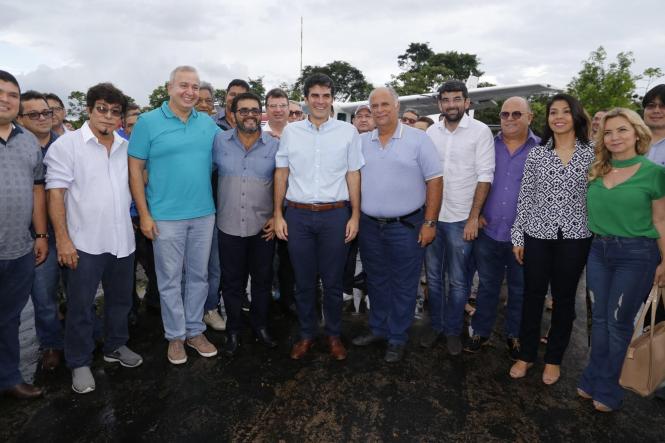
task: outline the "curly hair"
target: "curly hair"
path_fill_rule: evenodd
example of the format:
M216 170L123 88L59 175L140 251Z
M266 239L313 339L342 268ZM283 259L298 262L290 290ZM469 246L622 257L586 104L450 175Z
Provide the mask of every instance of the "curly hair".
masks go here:
M588 178L589 182L597 178L602 178L612 170L611 161L612 155L605 145L604 138L604 134L606 122L612 118L621 117L625 118L631 125L635 131L637 139L635 150L638 155L643 155L647 153L650 147L652 138L651 132L638 114L630 109L617 107L608 111L601 121L600 126L595 139L595 159L591 166Z

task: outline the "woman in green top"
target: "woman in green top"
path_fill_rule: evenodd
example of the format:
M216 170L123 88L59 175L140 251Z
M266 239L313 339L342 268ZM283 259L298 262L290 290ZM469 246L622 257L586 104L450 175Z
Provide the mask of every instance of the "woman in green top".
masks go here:
M621 405L624 393L618 382L622 365L633 331L633 320L653 284L665 285L665 265L661 260L665 247L665 168L651 162L643 156L649 149L651 138L650 131L635 112L622 108L614 108L603 118L596 142L596 159L591 167L587 197L588 227L595 234L587 263L587 286L591 296L593 316L590 359L579 383L577 392L580 397L591 399L596 410L606 412L618 409Z

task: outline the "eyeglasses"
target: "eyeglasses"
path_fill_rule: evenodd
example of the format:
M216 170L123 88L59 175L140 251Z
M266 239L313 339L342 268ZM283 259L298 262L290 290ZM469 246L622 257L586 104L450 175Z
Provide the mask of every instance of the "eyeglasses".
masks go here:
M257 116L261 115L261 110L258 108L240 108L235 112L244 117L251 114L253 116Z
M50 107L50 110L54 112L60 112L64 111L64 108L59 106L53 106L55 107Z
M35 111L21 114L22 117L26 117L30 119L31 120L39 120L40 117L43 117L45 119L49 119L53 117L53 111L51 110L48 110L40 112Z
M304 112L297 110L293 111L289 111L289 116L291 117L293 116L300 117L304 114L302 113Z
M122 116L122 112L121 110L116 108L112 108L102 105L97 105L96 107L95 105L95 110L100 114L106 116L110 113L112 117L118 118Z
M665 104L662 103L650 102L646 104L645 109L646 110L652 111L657 109L660 108L660 109L665 111Z
M269 104L268 107L269 108L273 110L278 109L283 110L288 108L288 105L286 104L276 104L272 103L274 104Z
M506 112L508 111L503 111L499 113L499 115L502 120L506 120L510 117L515 120L519 119L524 115L522 112L518 111Z
M406 117L402 117L401 120L403 123L410 124L415 124L417 121L417 119L410 118Z

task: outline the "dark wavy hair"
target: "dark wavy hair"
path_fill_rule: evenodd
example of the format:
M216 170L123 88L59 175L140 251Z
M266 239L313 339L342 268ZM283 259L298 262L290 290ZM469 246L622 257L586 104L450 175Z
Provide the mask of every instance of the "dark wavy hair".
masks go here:
M583 143L589 143L589 129L590 123L582 105L577 98L564 93L560 93L555 95L547 102L545 115L546 119L545 126L543 130L542 144L547 144L553 137L553 132L550 128L548 118L552 104L557 101L565 101L570 108L573 120L575 135L578 140Z
M100 83L90 88L87 92L86 101L87 107L91 109L93 108L97 100L103 100L110 104L116 104L121 106L123 116L126 112L128 103L126 97L123 92L110 83Z

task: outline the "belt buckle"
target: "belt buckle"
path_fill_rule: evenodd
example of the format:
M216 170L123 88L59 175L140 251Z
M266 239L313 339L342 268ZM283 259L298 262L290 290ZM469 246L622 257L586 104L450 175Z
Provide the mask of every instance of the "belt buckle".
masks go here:
M310 208L312 212L320 212L319 204L313 203Z

